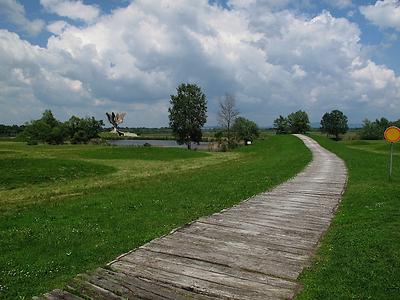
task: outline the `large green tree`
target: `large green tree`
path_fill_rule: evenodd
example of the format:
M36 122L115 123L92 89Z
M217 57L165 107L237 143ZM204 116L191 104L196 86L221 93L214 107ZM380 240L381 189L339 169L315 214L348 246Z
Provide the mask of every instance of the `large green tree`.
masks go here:
M308 114L304 111L299 110L299 111L289 114L287 118L289 126L291 133L305 133L310 130L310 124Z
M179 144L186 144L190 150L192 142L199 143L202 137L202 128L206 122L207 116L206 114L207 110L207 102L206 97L199 86L195 84L184 84L184 83L178 86L176 95L171 95L169 113L169 124Z
M259 135L259 129L256 123L243 117L237 117L232 127L232 129L234 132L237 139L242 140L245 142L248 141L252 141L258 137Z
M321 131L326 133L330 135L334 135L336 139L339 139L339 134L343 134L347 132L348 128L348 121L347 116L344 115L342 111L336 110L334 110L329 113L328 112L324 114L321 120Z

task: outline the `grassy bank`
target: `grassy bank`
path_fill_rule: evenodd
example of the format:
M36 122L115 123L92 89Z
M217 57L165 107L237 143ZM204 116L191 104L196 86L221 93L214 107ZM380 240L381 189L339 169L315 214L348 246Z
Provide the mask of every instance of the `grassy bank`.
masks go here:
M48 180L40 183L17 186L12 189L0 188L2 205L0 213L0 298L13 299L32 296L63 285L77 274L104 264L119 255L196 218L213 213L278 184L293 176L303 168L312 157L300 140L292 136L281 136L258 142L250 147L243 147L231 153L213 153L189 152L183 149L148 149L155 152L142 153L147 148L130 148L131 152L122 148L91 146L36 146L32 148L14 143L0 144L1 159L34 158L50 158L90 164L94 172L89 176L80 173L79 178L67 179L61 182ZM101 175L96 172L102 167L113 168Z
M336 215L330 228L322 241L314 262L310 269L304 272L301 277L301 282L306 286L303 290L296 299L400 299L400 157L396 155L394 165L394 174L392 182L388 182L388 156L389 144L382 141L357 141L335 142L324 137L313 136L320 144L345 160L349 173L348 186Z

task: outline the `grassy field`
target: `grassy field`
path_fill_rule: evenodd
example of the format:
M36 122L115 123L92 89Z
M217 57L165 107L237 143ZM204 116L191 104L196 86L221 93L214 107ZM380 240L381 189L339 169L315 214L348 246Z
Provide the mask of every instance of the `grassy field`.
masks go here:
M388 182L388 160L389 144L383 141L353 141L335 142L324 137L312 135L319 143L345 160L349 173L349 179L347 188L337 213L329 230L322 240L320 249L312 266L301 275L301 282L306 286L303 290L296 299L400 299L400 168L399 145L395 145L397 149L394 164L393 182Z
M23 299L63 285L78 273L93 269L108 262L119 255L196 218L213 213L278 184L293 176L303 168L312 157L300 140L292 136L279 136L260 141L249 147L243 147L229 153L216 153L192 152L182 149L150 148L120 148L100 146L28 146L18 143L0 142L0 158L2 166L0 192L0 299Z

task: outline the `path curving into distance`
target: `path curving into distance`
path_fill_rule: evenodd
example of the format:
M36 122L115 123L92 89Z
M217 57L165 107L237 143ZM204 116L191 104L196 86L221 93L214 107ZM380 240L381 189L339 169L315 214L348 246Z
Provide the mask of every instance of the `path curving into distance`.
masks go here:
M347 174L344 162L335 155L320 146L311 138L301 135L297 135L313 153L313 160L304 170L292 179L267 192L259 194L233 207L207 217L202 218L174 231L168 235L154 240L118 258L103 268L99 268L90 274L79 275L68 287L66 291L56 290L34 299L82 299L86 297L94 299L169 299L173 300L186 299L252 299L291 299L301 287L297 280L298 276L309 263L322 235L328 228L345 187Z

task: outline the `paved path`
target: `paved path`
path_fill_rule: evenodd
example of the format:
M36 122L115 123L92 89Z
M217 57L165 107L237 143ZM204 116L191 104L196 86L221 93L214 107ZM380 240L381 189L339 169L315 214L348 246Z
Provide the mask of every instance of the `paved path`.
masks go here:
M238 205L211 216L202 218L163 237L154 240L132 252L121 256L103 268L99 268L92 274L78 276L68 287L69 292L57 290L36 299L80 299L84 296L95 299L222 299L291 299L300 287L297 279L304 267L308 265L321 236L328 228L345 186L346 180L346 169L343 161L320 146L310 138L298 135L313 152L313 160L304 171L300 173L293 179L268 192L257 195Z

